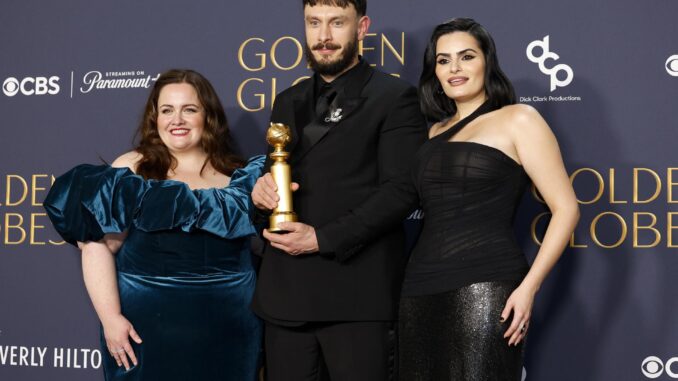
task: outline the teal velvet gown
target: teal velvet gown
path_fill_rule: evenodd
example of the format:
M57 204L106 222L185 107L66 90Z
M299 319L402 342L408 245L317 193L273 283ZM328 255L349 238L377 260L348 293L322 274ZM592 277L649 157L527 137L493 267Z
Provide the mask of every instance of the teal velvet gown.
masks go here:
M146 180L127 169L114 168L107 166L80 165L57 179L49 193L44 205L56 229L68 243L99 240L106 234L128 231L127 237L116 255L117 277L122 313L132 324L143 340L139 346L131 340L139 364L128 371L118 366L109 354L102 333L101 340L105 380L157 380L254 381L259 367L262 337L262 324L249 308L255 283L255 274L251 261L249 237L256 232L251 220L253 209L250 197L251 190L261 172L265 157L258 156L251 159L244 168L234 171L228 187L192 190L184 183L170 180Z

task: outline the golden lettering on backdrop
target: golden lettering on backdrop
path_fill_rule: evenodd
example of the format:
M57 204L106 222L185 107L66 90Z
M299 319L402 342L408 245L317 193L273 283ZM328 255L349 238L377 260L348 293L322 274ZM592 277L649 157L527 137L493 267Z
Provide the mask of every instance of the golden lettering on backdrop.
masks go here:
M667 173L667 189L668 187L667 196L667 202L670 204L674 203L678 203L678 201L673 199L673 187L677 185L678 185L678 183L677 183L673 181L674 177L673 172L678 170L678 168L668 168Z
M311 74L304 59L304 41L292 36L283 36L273 40L267 40L261 37L251 37L245 40L240 44L237 54L238 62L241 68L250 73L259 73L256 76L246 78L237 86L236 97L238 106L243 110L249 112L260 112L271 108L279 91L294 85L305 79L309 78ZM401 32L398 38L381 33L368 33L358 47L360 54L365 56L370 61L372 66L383 68L390 63L401 66L405 66L405 33ZM279 81L279 76L274 75L276 70L284 74L296 70L300 74L291 80ZM400 77L398 73L391 74Z
M590 230L590 235L593 240L598 246L603 248L610 249L618 247L624 242L627 236L628 230L627 225L623 217L618 214L614 212L604 212L597 215L593 220L590 225L589 232ZM598 223L602 218L608 216L613 216L612 220L616 219L619 223L620 231L619 238L615 243L611 244L606 244L601 242L598 237L597 231Z
M657 223L658 219L654 214L646 212L635 212L633 218L634 216L633 227L634 225L633 236L633 247L640 248L649 248L656 247L660 243L661 239L661 232L655 227ZM652 243L643 245L639 243L638 236L638 230L649 230L654 233L655 239ZM641 216L645 217L649 217L651 222L646 225L641 225L640 220L639 222ZM666 234L669 236L671 234Z
M20 176L16 175L6 175L6 189L5 206L17 206L21 204L25 201L28 194L28 184L24 178ZM14 183L14 187L16 187L18 183L22 190L20 191L21 196L20 196L14 201L12 201L11 196L13 194L12 189ZM13 193L16 195L16 192Z
M633 185L634 189L633 198L633 202L641 204L649 203L657 199L661 191L662 185L661 179L658 174L654 171L650 169L646 168L634 168L633 173ZM640 200L640 197L638 193L638 189L640 188L639 181L641 173L649 173L654 181L655 185L655 190L652 196L644 200ZM643 182L644 183L648 182L646 175ZM667 191L670 192L670 187Z
M678 222L672 219L678 212L658 213L646 210L650 205L656 205L666 199L666 206L675 203L673 189L678 183L674 181L678 168L667 168L665 172L643 167L639 167L623 171L612 167L604 171L584 166L572 172L570 179L582 209L582 216L577 230L570 238L569 247L575 249L585 249L593 246L605 249L613 249L619 247L629 240L634 249L654 248L665 244L669 249L678 247L674 242L673 234L678 228ZM530 236L535 244L541 245L543 238L543 230L551 216L550 212L541 212L532 219ZM591 213L583 213L588 208L598 207L601 203L619 210L609 210L603 208L595 213L592 218L585 218ZM533 185L531 192L534 199L541 203L546 203ZM663 191L667 194L665 199L661 197Z
M678 212L671 212L667 213L667 231L669 232L667 240L667 247L672 248L678 248L678 244L676 245L673 244L673 239L672 233L674 229L678 229L678 224L674 224L673 217L678 216Z
M403 67L405 64L405 36L404 32L401 32L400 46L400 50L397 50L388 38L383 34L371 33L367 33L364 40L359 42L359 52L361 55L365 55L367 51L374 51L376 48L370 44L372 43L373 37L380 37L380 42L379 49L380 55L380 63L381 67L385 67L385 60L386 52L389 51ZM376 67L378 64L373 63L370 65Z
M16 174L8 174L3 177L4 181L0 189L4 192L4 197L0 197L5 202L0 204L0 233L3 245L9 246L28 245L63 245L65 241L54 241L48 238L48 227L52 227L47 216L42 207L42 201L55 180L54 175L42 174L33 174L29 176L24 176Z
M259 63L257 67L252 67L245 63L244 58L244 51L247 46L254 42L263 43L266 41L260 38L251 38L244 41L240 46L238 52L238 61L242 68L248 71L254 72L259 71L264 69L266 65L266 54L260 52L253 55L259 58Z
M290 36L286 36L280 38L274 42L271 48L271 61L276 68L284 71L291 70L297 67L301 62L303 58L303 48L300 42L294 38ZM296 58L292 64L286 67L282 66L278 61L277 56L277 47L284 41L291 41L295 49Z

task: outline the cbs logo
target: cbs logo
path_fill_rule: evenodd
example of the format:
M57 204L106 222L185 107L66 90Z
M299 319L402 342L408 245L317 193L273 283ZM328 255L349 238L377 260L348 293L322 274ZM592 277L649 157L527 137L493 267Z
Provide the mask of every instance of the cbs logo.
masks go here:
M11 76L5 80L2 85L2 89L5 95L12 97L20 92L24 95L28 96L35 95L43 95L48 94L53 95L59 93L60 89L58 82L60 78L57 76L48 77L27 77L20 80Z
M673 55L669 57L665 63L665 68L668 74L675 77L678 77L678 55Z
M646 377L651 379L655 379L659 377L665 372L669 377L674 379L678 379L678 373L675 372L678 370L678 366L675 365L676 371L673 370L674 364L678 363L678 357L674 357L670 359L665 363L659 358L655 356L649 356L643 360L641 367L641 371Z
M549 36L547 35L541 40L532 41L527 47L526 52L528 59L533 62L538 64L541 72L550 76L550 91L553 92L558 87L564 87L570 84L573 79L574 75L572 68L565 64L558 64L550 68L547 68L545 63L549 58L555 61L560 58L557 54L550 51L549 46ZM542 50L542 54L538 57L534 55L534 49L538 47ZM559 72L565 72L565 79L559 79L558 77Z

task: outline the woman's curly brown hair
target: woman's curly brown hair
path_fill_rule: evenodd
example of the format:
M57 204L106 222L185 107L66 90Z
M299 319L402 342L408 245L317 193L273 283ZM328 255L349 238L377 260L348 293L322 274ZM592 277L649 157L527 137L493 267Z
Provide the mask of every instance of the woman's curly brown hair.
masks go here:
M195 89L199 100L205 112L205 122L200 145L208 156L201 169L201 174L208 161L216 171L231 176L234 169L244 166L244 160L233 152L232 141L225 113L217 94L209 81L200 74L192 70L172 69L161 74L155 83L147 100L143 116L136 134L138 141L135 150L143 156L137 165L136 172L144 178L162 180L167 179L167 173L171 170L176 168L177 162L162 141L158 133L157 122L158 111L157 104L162 88L169 84L188 83Z

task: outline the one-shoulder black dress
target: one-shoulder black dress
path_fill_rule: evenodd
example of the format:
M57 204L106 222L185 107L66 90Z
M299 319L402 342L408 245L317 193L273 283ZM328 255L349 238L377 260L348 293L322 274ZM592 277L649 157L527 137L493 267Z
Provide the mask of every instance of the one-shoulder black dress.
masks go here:
M455 134L477 117L492 110L490 104L486 104L448 130L427 142L422 148L415 164L414 180L425 216L423 229L407 266L400 308L400 379L409 381L428 380L520 380L522 365L522 344L510 347L503 335L511 320L501 324L500 315L510 294L525 276L528 264L515 238L512 225L516 208L529 182L528 176L520 165L500 150L478 143L449 141Z

